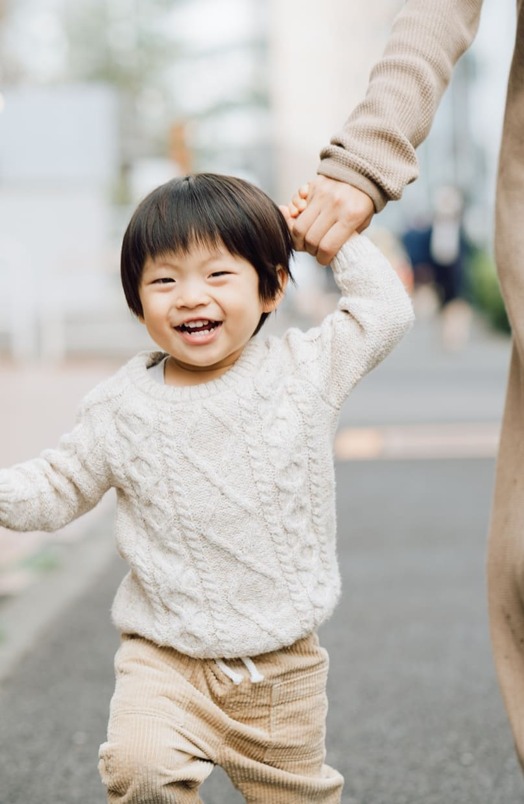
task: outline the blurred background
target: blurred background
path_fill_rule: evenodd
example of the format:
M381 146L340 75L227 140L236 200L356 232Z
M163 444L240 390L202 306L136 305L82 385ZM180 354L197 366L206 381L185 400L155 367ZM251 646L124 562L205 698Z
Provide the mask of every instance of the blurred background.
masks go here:
M71 426L78 401L89 388L137 350L152 346L145 331L126 308L119 280L119 251L123 231L138 201L154 187L176 175L205 170L236 174L257 183L279 203L287 202L298 187L315 174L319 152L365 92L371 66L379 58L402 0L370 0L365 4L325 0L151 0L0 0L0 466L32 457ZM485 0L480 31L473 46L458 64L428 139L419 150L421 174L399 202L390 204L367 231L392 261L414 298L418 321L412 339L411 373L416 376L420 365L437 367L445 354L448 366L465 376L463 364L483 337L494 343L502 378L495 388L489 373L483 380L491 406L475 415L490 419L488 433L471 434L472 441L485 439L494 455L501 408L509 329L492 259L492 228L495 175L514 22L512 5ZM337 302L331 277L306 255L297 255L298 287L291 289L272 327L315 324ZM0 528L0 597L24 588L36 568L54 564L47 554L48 535L32 534L22 540ZM339 442L338 456L347 459L372 456L384 449L382 436L351 432L351 439ZM64 540L86 531L82 521L64 531ZM472 412L459 409L454 417L471 418ZM401 404L399 418L414 418ZM428 418L439 416L421 402ZM375 425L384 416L378 402Z
M321 636L332 656L328 757L348 777L346 804L518 804L524 792L491 662L485 603L484 552L510 345L509 329L492 258L492 221L497 159L514 28L515 3L484 0L481 26L474 45L458 64L428 139L419 150L421 177L377 217L368 233L388 255L413 297L418 320L412 332L383 364L359 385L343 410L335 444L339 498L339 539L344 598ZM134 353L151 345L144 329L127 310L119 280L119 244L132 211L146 193L172 176L205 170L243 175L283 204L316 172L319 151L361 98L402 0L153 0L0 0L0 467L33 457L71 427L81 396ZM99 803L103 797L95 767L97 747L104 735L116 637L109 621L109 605L123 568L114 559L111 498L58 534L0 532L0 682L7 678L0 722L1 804ZM301 254L294 272L298 281L270 326L313 325L337 302L329 273ZM205 800L221 804L239 800L220 776Z
M369 0L365 4L331 0L131 0L0 0L0 466L31 457L71 426L78 401L89 388L135 352L151 345L145 330L127 310L119 282L119 249L123 232L136 203L159 183L186 172L208 170L243 176L265 189L279 203L287 202L298 187L315 174L319 152L365 92L371 66L379 58L402 0ZM489 403L474 412L463 401L451 418L490 420L487 432L471 434L470 443L488 443L495 453L502 399L509 330L492 260L492 228L495 175L514 22L512 5L485 0L479 35L456 69L429 138L419 150L421 177L377 217L369 233L392 261L413 296L419 321L411 339L411 373L442 363L465 377L465 362L486 337L496 354L497 385L487 372L483 381ZM308 255L297 255L298 288L291 290L273 326L314 325L336 302L333 283ZM50 538L38 533L21 539L0 529L0 596L23 588L32 574L27 564ZM339 441L339 458L370 457L384 451L384 438L373 431ZM416 410L435 420L441 413L421 401ZM414 419L401 402L397 418ZM378 401L375 425L386 415ZM44 555L35 565L54 563Z
M364 93L371 65L379 56L400 0L371 0L364 5L334 0L321 4L307 0L83 0L0 0L0 351L14 359L54 361L78 353L127 354L145 341L140 328L126 312L118 282L118 251L123 229L136 203L153 187L174 175L201 169L231 173L254 180L282 204L316 171L319 151ZM504 329L505 323L490 257L494 180L511 41L512 7L486 0L481 29L473 49L461 60L427 143L420 149L421 178L377 219L376 226L389 231L404 248L398 251L389 233L381 240L410 282L431 286L439 295L468 298ZM430 254L431 224L440 204L461 228L459 277L443 290L434 265L439 245Z

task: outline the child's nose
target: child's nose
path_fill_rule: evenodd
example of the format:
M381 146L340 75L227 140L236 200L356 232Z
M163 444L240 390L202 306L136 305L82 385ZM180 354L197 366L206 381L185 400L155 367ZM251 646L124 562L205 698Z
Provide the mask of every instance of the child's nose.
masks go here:
M205 286L199 282L187 282L179 286L179 292L177 298L177 306L180 308L192 308L200 306L208 302L208 296Z

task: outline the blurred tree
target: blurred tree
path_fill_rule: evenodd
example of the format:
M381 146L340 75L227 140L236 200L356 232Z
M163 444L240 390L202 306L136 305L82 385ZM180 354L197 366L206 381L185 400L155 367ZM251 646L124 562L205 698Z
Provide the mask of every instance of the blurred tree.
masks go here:
M493 327L498 330L507 333L512 332L500 289L495 263L490 253L484 249L476 249L471 258L469 266L469 279L472 301Z
M72 75L81 79L107 81L132 94L139 94L146 85L156 81L173 56L173 38L166 32L166 15L172 10L177 0L91 0L64 5L64 25L70 44L69 69Z
M168 153L169 121L173 114L174 98L172 90L167 83L166 74L176 55L177 49L170 31L169 16L178 0L79 0L64 4L63 24L69 45L67 70L69 79L106 82L118 88L121 99L122 129L122 160L124 164L145 153Z
M22 75L23 71L18 59L12 51L7 41L7 30L13 3L13 0L0 0L0 47L2 54L2 58L0 61L0 80L3 85L16 83Z

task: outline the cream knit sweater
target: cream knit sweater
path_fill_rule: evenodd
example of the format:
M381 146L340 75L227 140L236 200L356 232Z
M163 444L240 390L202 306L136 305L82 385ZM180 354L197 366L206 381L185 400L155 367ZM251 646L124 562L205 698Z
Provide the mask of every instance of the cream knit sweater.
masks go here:
M340 594L335 541L335 502L332 445L339 409L352 387L392 349L412 323L412 305L388 262L364 236L355 236L339 253L332 268L342 294L337 311L325 319L321 326L304 333L292 328L281 338L253 338L235 365L215 381L190 387L163 386L148 375L148 367L163 357L161 353L140 353L111 378L94 389L82 403L75 430L63 437L57 449L45 451L39 458L0 472L0 524L15 530L55 530L93 507L111 486L117 491L116 537L119 550L131 568L118 590L113 607L113 621L122 632L135 633L195 657L226 658L254 655L284 647L315 630L331 613Z

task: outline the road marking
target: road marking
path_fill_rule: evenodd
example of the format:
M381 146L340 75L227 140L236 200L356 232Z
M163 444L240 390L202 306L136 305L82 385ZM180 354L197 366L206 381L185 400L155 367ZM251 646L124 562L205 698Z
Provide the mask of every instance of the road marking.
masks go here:
M482 422L478 423L445 423L347 428L340 430L336 435L334 449L336 459L341 461L358 460L400 460L467 458L492 458L496 456L499 441L500 427L499 422Z

